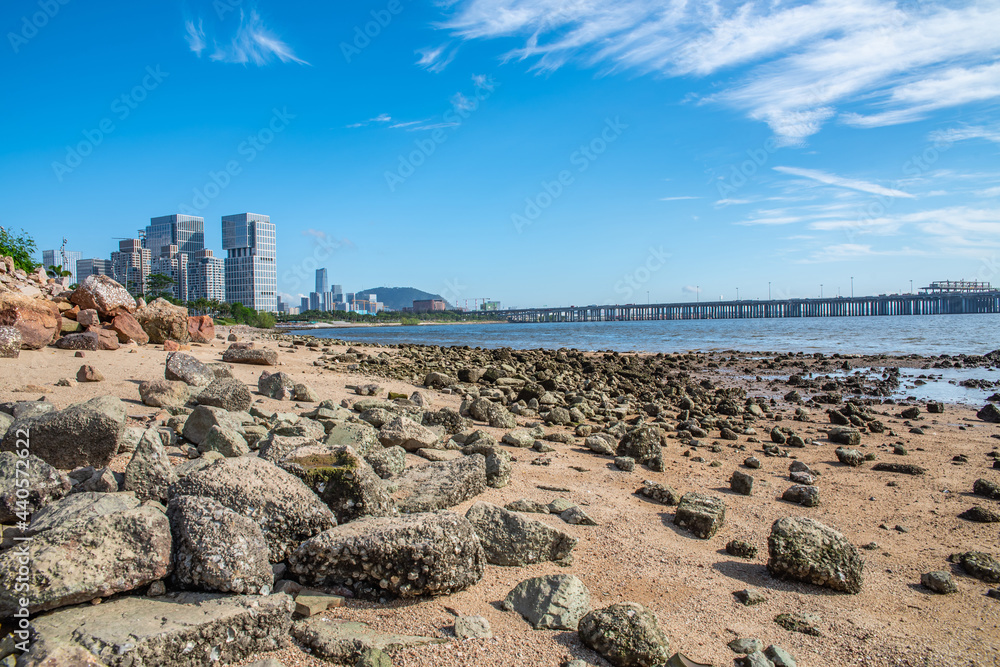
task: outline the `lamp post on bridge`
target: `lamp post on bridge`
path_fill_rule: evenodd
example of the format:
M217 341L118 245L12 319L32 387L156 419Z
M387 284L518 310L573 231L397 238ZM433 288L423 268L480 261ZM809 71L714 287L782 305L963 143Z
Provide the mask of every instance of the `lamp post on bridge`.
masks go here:
M851 294L852 300L854 297L854 278L852 275L851 280Z

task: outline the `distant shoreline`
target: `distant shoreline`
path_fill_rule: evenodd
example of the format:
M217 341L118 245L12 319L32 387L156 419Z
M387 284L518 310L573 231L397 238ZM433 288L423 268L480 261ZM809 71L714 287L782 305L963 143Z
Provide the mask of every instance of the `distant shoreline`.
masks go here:
M293 326L283 323L277 324L275 328L280 329L285 333L296 331L304 331L322 329L357 328L380 328L405 326L399 322L371 323L347 322L312 322ZM487 324L509 324L505 321L489 320L487 321L464 321L450 322L422 321L417 325L404 325L407 326L441 326Z

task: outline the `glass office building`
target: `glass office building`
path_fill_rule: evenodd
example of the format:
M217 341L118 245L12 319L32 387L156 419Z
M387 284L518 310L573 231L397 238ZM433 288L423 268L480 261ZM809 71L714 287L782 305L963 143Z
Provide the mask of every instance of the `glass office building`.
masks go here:
M276 296L276 228L267 215L244 213L222 217L223 248L227 254L225 258L225 283L226 301L230 303L238 302L259 311L275 312L277 307Z
M144 247L148 248L154 258L165 255L164 249L172 245L177 247L178 252L192 256L197 252L205 248L204 221L202 217L177 214L152 218L145 231Z

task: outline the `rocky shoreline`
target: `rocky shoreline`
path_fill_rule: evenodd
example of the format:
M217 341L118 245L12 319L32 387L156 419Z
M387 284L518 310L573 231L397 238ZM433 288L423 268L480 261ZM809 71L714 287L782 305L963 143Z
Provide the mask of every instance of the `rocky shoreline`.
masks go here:
M1000 409L992 402L978 408L888 399L898 386L897 368L996 367L1000 355L894 358L727 352L647 355L598 352L355 345L329 339L216 326L165 303L139 304L104 280L68 294L65 285L8 272L0 298L0 333L10 340L0 366L7 381L0 391L0 476L2 664L31 665L530 665L988 665L1000 657L1000 543ZM20 635L21 617L30 614L30 630Z

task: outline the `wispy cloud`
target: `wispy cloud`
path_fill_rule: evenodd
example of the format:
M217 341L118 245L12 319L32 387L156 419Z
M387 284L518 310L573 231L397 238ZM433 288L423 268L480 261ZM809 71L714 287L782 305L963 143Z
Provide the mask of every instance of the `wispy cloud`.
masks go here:
M912 256L928 254L923 251L906 247L900 249L882 250L876 250L870 245L847 243L830 245L812 253L809 257L797 260L797 263L818 263L844 261L858 261L875 257L898 256Z
M716 93L700 101L727 105L769 125L783 144L801 143L843 112L838 109L850 103L854 109L842 119L862 128L917 120L935 109L1000 97L996 59L1000 52L995 26L1000 25L1000 2L992 0L955 4L944 0L904 4L886 0L819 0L803 3L761 2L705 3L653 0L623 0L613 3L590 0L450 0L450 15L441 25L462 40L521 37L523 44L506 54L507 59L531 60L537 70L555 70L573 59L608 73L626 69L678 77L707 77L727 70L734 71ZM425 53L420 64L433 67L446 51L440 46Z
M897 189L889 188L872 183L856 179L847 178L819 170L780 166L772 168L778 172L810 179L828 185L884 196L899 198L914 198L914 195Z
M373 124L387 124L393 121L392 117L389 114L383 113L363 121L353 123L346 126L348 128L358 128ZM398 125L390 125L390 127L395 127Z
M965 126L967 127L952 128L932 132L930 136L932 140L938 142L951 143L962 141L980 139L996 143L1000 143L1000 127L995 128L991 128L979 126Z
M430 47L416 51L420 56L417 62L417 65L433 73L441 73L453 61L458 51L458 47L450 48L450 42L436 47Z
M205 34L202 20L199 19L197 24L192 20L185 21L186 37L190 50L199 56L206 47Z
M213 39L213 49L209 59L218 62L263 66L276 61L284 63L310 64L295 55L293 49L266 27L260 15L255 9L248 13L240 10L240 22L235 34L227 41L219 42ZM190 49L200 57L208 44L203 20L199 19L196 24L193 20L186 21L186 39Z

